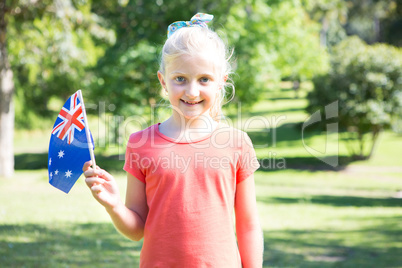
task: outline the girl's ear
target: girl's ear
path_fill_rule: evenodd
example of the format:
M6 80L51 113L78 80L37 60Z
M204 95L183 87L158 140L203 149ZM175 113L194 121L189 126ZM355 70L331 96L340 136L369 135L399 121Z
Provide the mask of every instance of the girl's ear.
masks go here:
M166 82L163 75L159 70L157 73L157 75L161 85L163 88L164 89L166 90Z
M228 78L228 75L225 75L223 78L223 82L219 89L222 89L224 87L226 82Z

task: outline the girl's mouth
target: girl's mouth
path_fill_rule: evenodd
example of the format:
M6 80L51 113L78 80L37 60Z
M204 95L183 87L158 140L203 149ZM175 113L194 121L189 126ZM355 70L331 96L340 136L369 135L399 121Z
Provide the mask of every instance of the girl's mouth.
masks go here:
M204 100L198 101L188 101L181 99L181 101L187 105L191 105L190 106L198 104L202 102Z

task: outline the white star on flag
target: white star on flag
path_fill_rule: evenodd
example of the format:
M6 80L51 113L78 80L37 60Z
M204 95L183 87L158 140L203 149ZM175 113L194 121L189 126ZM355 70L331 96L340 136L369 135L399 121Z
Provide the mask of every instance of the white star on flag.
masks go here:
M55 170L54 174L57 175L58 175L59 171L57 170Z
M72 173L69 169L66 173L65 171L65 175L67 178L71 177Z
M58 157L61 158L64 156L64 151L62 150L61 149L58 153Z
M50 166L52 161L50 157L49 160L49 166Z

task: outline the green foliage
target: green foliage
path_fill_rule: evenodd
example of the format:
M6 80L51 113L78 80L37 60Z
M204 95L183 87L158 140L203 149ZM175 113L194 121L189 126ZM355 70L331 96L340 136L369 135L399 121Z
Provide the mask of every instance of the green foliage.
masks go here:
M166 37L166 27L175 20L187 20L197 12L206 12L216 16L210 26L226 37L230 46L234 47L235 73L233 78L236 89L236 100L246 105L255 103L268 87L277 87L280 79L309 80L315 75L328 71L328 54L319 44L319 39L330 47L345 38L346 30L372 40L374 23L379 23L381 33L390 36L391 30L400 19L400 3L396 1L368 1L292 0L225 0L217 2L212 0L192 1L185 0L173 1L145 1L123 0L118 1L80 0L54 0L35 1L7 0L7 6L10 11L8 17L8 49L16 86L16 96L19 107L16 116L17 126L31 127L27 114L49 116L49 100L53 97L64 99L77 89L82 88L85 97L93 102L104 101L115 105L115 112L125 116L145 113L145 107L160 100L160 90L156 75L160 49ZM394 44L401 41L393 35L396 39Z
M112 111L125 117L133 115L143 114L145 109L159 93L159 87L157 82L156 73L158 69L157 52L157 48L145 40L141 40L134 46L128 48L121 52L119 56L115 58L109 57L103 58L96 67L101 69L94 75L91 87L91 100L105 101L116 106L116 110Z
M275 37L275 49L278 53L278 57L274 62L275 68L280 70L282 78L287 76L292 80L304 81L311 80L314 75L325 73L328 71L328 55L324 47L320 46L319 33L320 28L318 23L311 21L299 1L282 1L277 10L274 10L276 25L278 31Z
M267 4L261 1L255 1L251 4L243 4L247 1L242 1L231 7L224 30L226 31L230 43L234 45L235 49L236 65L234 81L236 88L236 100L240 101L244 104L249 104L255 102L261 95L261 91L265 89L268 81L277 81L280 75L273 65L274 58L276 57L276 53L269 41L273 36L270 32L275 30L275 27L268 27L272 10Z
M313 80L314 84L314 90L309 94L308 98L310 103L307 110L311 113L334 101L339 101L339 125L344 130L356 132L359 140L361 141L360 156L363 156L363 135L366 133L371 133L373 138L373 144L378 134L382 129L391 127L395 123L402 117L402 50L388 45L380 44L372 46L366 45L358 37L351 37L334 47L331 62L332 69L328 74L317 77Z
M320 23L321 28L320 31L320 41L321 45L326 46L330 49L330 48L346 38L346 32L343 26L347 23L348 17L348 6L350 6L350 2L342 0L302 0L303 5L305 9L309 14L312 19Z
M400 29L401 17L401 13L398 14L398 5L400 10L402 6L402 2L397 0L387 0L365 1L360 1L354 0L349 2L349 19L347 25L345 27L349 35L357 35L366 42L370 44L377 42L386 42L400 46L402 43L402 33Z
M234 46L236 66L233 78L236 86L236 100L246 104L253 104L260 98L261 92L267 88L268 83L278 83L284 76L299 80L310 79L312 75L326 69L326 52L319 47L318 36L319 25L308 18L299 1L270 1L228 0L219 2L208 0L193 2L184 0L172 2L165 1L120 1L116 3L108 1L89 1L85 0L49 1L34 2L10 1L13 16L8 16L9 24L8 46L10 58L16 82L16 96L20 105L17 111L17 126L29 127L32 120L22 114L34 113L43 116L49 116L49 102L54 95L64 100L73 92L79 88L83 89L84 97L94 103L103 101L116 107L112 112L126 117L132 115L143 115L151 104L160 102L160 88L156 75L160 50L166 38L167 25L176 20L187 20L197 12L205 12L214 14L215 18L210 26L227 37L230 46Z
M310 20L301 5L300 1L241 1L231 7L226 24L224 28L231 43L234 44L237 63L235 82L236 88L236 98L244 104L251 104L263 96L261 92L267 89L268 85L273 83L278 87L279 81L284 78L299 80L311 79L314 73L319 73L325 71L327 67L327 54L319 45L318 33L319 29L318 24Z
M9 58L16 82L16 96L23 105L17 110L16 119L17 126L23 125L25 127L33 126L30 120L23 115L33 112L42 116L49 116L49 109L48 104L51 97L55 96L65 99L75 91L85 85L86 75L86 69L97 64L97 60L103 53L102 45L96 44L95 39L104 42L114 42L114 33L101 26L99 18L90 12L90 3L86 1L73 2L69 1L38 1L41 3L30 3L23 1L15 1L11 7L13 16L8 16L8 44Z
M381 0L371 1L349 0L302 0L303 6L313 19L321 23L321 43L330 47L335 45L347 37L345 35L357 35L370 44L378 42L383 42L397 46L401 46L402 42L402 33L401 28L402 16L402 2L397 0Z

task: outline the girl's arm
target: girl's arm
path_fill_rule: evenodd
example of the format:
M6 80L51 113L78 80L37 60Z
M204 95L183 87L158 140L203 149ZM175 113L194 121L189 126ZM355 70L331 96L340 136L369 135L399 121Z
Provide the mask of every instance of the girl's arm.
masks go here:
M252 175L241 182L237 186L235 201L236 229L238 244L243 267L246 268L262 267L263 257L263 250L264 244L263 239L263 235L259 220L257 208L254 181L254 176Z
M138 180L131 174L127 173L127 185L126 204L123 203L121 199L116 181L108 172L99 168L95 169L90 168L91 162L91 161L85 163L83 168L86 179L86 182L96 200L105 207L118 231L130 239L138 242L143 236L144 226L148 211L145 192L145 184Z

